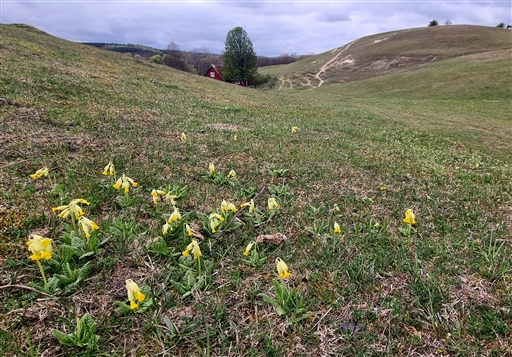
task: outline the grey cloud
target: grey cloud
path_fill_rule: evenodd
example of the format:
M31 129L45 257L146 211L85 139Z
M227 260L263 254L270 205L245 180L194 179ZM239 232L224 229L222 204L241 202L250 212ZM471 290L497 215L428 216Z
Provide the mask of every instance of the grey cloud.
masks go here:
M322 22L340 22L351 21L351 19L349 15L342 13L323 13L316 16L317 21Z
M176 42L184 50L205 46L215 53L222 52L227 32L235 26L242 26L247 32L258 54L270 56L286 53L321 53L343 45L357 38L372 34L406 28L427 26L429 20L436 19L442 24L448 18L455 24L470 24L494 26L502 21L511 22L511 2L499 2L417 2L298 2L288 1L276 2L254 1L222 2L154 2L150 1L132 2L111 1L105 2L83 2L78 0L64 3L22 2L3 2L2 19L4 23L27 23L56 36L75 41L138 43L158 48L165 48L170 41Z

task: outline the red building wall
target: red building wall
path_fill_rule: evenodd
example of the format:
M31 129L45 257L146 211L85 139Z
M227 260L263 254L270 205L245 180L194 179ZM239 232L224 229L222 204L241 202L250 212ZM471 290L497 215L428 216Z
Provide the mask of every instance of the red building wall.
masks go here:
M217 80L224 81L224 80L214 68L210 67L210 68L206 74L205 76L209 78L215 79Z

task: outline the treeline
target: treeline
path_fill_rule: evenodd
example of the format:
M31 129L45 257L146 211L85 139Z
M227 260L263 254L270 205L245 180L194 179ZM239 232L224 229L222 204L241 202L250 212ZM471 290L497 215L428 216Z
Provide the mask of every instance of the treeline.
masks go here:
M314 54L301 55L293 54L282 54L282 55L275 57L258 56L257 61L258 67L263 67L267 66L278 65L289 64L297 61L314 55Z
M113 51L121 53L131 53L133 56L138 55L144 58L148 58L156 54L163 54L165 51L153 48L148 46L131 44L104 43L90 42L85 42L84 44Z
M155 63L163 64L183 71L194 73L203 76L212 64L218 67L222 67L224 63L222 55L214 54L206 47L202 47L183 52L176 43L172 42L168 45L166 50L162 50L142 45L109 43L87 42L84 44L121 53L129 53L133 56L139 56L143 58L148 59ZM257 63L258 67L262 67L276 65L289 64L312 55L283 54L277 57L257 56Z

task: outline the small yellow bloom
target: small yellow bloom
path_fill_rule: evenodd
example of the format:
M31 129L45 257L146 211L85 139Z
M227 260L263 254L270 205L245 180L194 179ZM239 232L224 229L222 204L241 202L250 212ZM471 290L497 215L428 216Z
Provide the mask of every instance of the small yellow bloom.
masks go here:
M80 208L79 203L83 203L88 205L91 203L82 198L81 198L79 199L75 199L71 201L68 205L64 205L56 207L52 207L52 212L58 211L62 211L57 215L62 218L67 218L71 212L72 216L73 215L76 220L85 214L81 207Z
M250 251L252 248L256 243L257 242L253 241L249 243L246 248L244 252L242 253L246 256L248 256Z
M193 253L194 255L194 259L198 259L201 255L202 256L199 245L195 239L192 239L191 243L187 246L186 250L181 253L185 256L187 256L189 255L189 251Z
M216 213L212 213L211 215L210 213L209 220L210 228L212 233L215 233L217 228L224 219L223 217Z
M115 169L113 164L112 161L109 161L109 162L105 167L102 173L104 175L116 176L115 175Z
M166 194L166 192L161 190L157 190L153 189L151 193L153 200L153 202L156 206L158 202L158 197L159 195L162 196Z
M276 258L275 263L276 261L276 267L280 278L287 278L291 275L288 270L288 268L284 261L281 260L281 258Z
M185 133L182 133L181 136L181 140L182 142L186 142L187 141L187 137Z
M253 213L254 212L255 204L254 206L254 201L252 198L250 202L248 202L244 203L239 206L244 207L248 206L249 208L249 213Z
M172 193L168 192L165 197L165 201L168 203L171 203L172 206L174 206L176 205L176 201L174 200L178 197L176 195L172 195L170 194Z
M190 226L187 224L185 224L185 229L188 235L188 236L192 236L193 234L193 233Z
M52 239L42 237L34 234L29 236L30 240L26 242L29 250L32 254L29 258L33 260L37 261L41 259L45 259L48 260L52 258Z
M415 216L412 209L409 209L405 211L405 217L403 220L405 223L413 225L416 224L415 217Z
M46 166L38 170L33 174L32 174L29 176L33 179L38 179L44 176L46 176L46 178L49 174L49 170Z
M292 129L292 133L296 133L298 130L298 126L293 126Z
M236 212L237 210L236 206L235 205L224 200L223 200L221 204L221 209L223 213L225 213L229 211Z
M85 234L88 239L91 236L90 231L93 230L97 230L100 228L96 223L89 219L84 216L81 216L78 221L80 227L81 227Z
M209 165L209 171L210 175L213 175L214 174L216 170L214 165L215 164L211 163Z
M340 209L338 205L336 204L334 204L334 211L339 212L340 212Z
M129 191L130 183L133 187L137 187L138 185L139 184L132 179L123 174L122 177L119 178L113 186L115 189L119 189L123 188L125 193L128 193Z
M381 186L380 189L382 191L384 191L388 188L385 186Z
M237 177L235 170L231 170L228 174L227 176L228 180L229 178L236 179Z
M235 142L236 140L237 142L237 135L235 134L233 138Z
M138 308L138 306L137 302L141 302L145 300L145 295L141 292L138 286L133 280L129 279L127 280L126 281L126 286L129 302L130 300L130 309L134 309Z
M182 217L177 207L174 207L174 211L173 212L170 216L168 220L168 223L171 223L176 222L182 219Z
M334 224L334 233L342 233L341 229L338 223L336 221Z
M277 209L279 208L279 204L277 202L275 198L272 197L268 199L268 209L271 210Z
M163 225L162 234L165 235L168 233L169 229L172 231L172 229L171 225L167 222Z

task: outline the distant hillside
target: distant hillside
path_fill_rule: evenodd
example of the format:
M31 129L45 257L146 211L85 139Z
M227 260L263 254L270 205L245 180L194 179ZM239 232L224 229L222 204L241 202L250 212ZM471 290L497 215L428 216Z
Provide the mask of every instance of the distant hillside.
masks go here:
M130 53L133 55L137 54L143 57L149 57L156 54L161 54L165 53L165 50L156 49L148 46L133 44L104 43L100 42L84 42L84 44L113 51L121 53Z
M301 60L290 65L269 67L260 72L281 77L281 89L295 89L316 87L320 84L347 82L364 79L404 70L408 70L422 64L477 53L507 49L512 48L512 32L500 28L465 25L451 25L410 29L390 32L364 37L356 40L351 43L324 53Z

